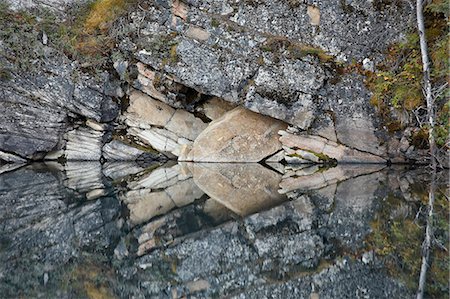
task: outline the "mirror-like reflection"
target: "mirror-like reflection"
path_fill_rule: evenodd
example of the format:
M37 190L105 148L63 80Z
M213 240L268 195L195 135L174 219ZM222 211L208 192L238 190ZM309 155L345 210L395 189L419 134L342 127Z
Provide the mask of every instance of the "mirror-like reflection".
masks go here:
M71 162L63 165L55 163L23 165L15 169L9 165L0 167L0 293L2 298L32 297L53 298L181 298L192 295L198 298L224 297L243 298L413 298L417 286L424 216L420 213L426 203L428 176L425 169L385 168L378 166L345 165L332 168L304 165L296 167L283 165L186 163L156 164ZM435 210L435 244L427 290L429 297L438 297L448 292L448 224L447 174L441 174Z

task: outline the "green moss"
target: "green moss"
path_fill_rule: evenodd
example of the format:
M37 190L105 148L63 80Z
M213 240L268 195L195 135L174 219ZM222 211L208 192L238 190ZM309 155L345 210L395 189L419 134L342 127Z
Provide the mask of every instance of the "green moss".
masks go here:
M173 64L177 62L178 61L177 48L177 44L175 44L171 46L169 54L170 62Z
M448 100L444 105L442 109L438 112L437 117L437 124L434 131L435 135L436 144L441 147L447 146L448 148L449 144L450 127L449 123L450 117L450 100Z
M217 19L213 17L212 19L211 17L211 26L214 27L219 27L220 25L220 21Z
M334 61L334 57L330 55L326 54L326 52L322 49L315 47L307 45L305 45L291 44L288 48L289 53L292 58L300 58L309 55L315 56L323 63Z
M33 15L25 11L11 11L5 1L0 1L0 39L5 43L7 51L2 55L21 69L29 69L36 66L36 60L39 64L39 58L43 56L41 40L37 37L44 31L48 37L48 42L51 47L62 51L72 59L80 61L82 65L91 66L94 71L97 66L105 65L115 44L114 39L108 34L109 26L125 11L123 10L135 1L113 0L96 0L68 11L67 21L61 22L50 11L40 10Z
M287 49L287 57L291 59L299 59L308 55L316 56L322 63L334 62L334 57L327 54L324 50L317 47L312 46L293 42L285 38L277 37L269 37L265 43L261 45L260 49L265 52L269 52L273 53L276 57L281 55Z
M265 64L264 61L264 59L261 55L258 59L257 63L261 66Z

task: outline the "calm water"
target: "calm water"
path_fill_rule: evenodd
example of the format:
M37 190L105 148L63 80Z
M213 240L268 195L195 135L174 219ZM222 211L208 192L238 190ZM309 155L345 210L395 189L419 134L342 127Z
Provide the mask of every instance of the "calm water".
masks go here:
M421 259L421 246L425 232L429 176L425 169L385 168L381 166L289 167L278 164L194 164L140 165L133 163L114 163L106 164L82 162L62 165L55 163L26 165L13 170L11 165L0 167L0 298L367 298L413 298L417 289ZM434 241L427 278L426 298L442 298L448 295L448 220L447 173L438 175L438 185L433 220Z

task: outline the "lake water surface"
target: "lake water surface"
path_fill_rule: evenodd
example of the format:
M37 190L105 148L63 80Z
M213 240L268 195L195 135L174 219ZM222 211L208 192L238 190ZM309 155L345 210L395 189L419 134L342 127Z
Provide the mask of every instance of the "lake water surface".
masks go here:
M418 285L428 201L429 175L426 168L390 167L375 165L345 165L334 167L245 164L221 164L181 163L140 165L136 163L113 163L69 162L65 164L45 163L0 167L0 298L321 298L414 298ZM432 226L434 234L425 298L442 298L448 294L448 174L439 173Z

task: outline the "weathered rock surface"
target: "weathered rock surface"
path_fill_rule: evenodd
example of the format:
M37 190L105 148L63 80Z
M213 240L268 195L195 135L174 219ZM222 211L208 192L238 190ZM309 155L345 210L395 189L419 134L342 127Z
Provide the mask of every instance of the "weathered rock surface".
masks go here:
M66 147L64 153L67 160L76 160L80 161L84 160L99 161L102 154L102 150L103 142L102 143L103 132L92 130L88 128L84 127L80 127L80 128L67 132L65 136L66 141Z
M6 118L0 125L0 150L26 158L41 159L49 152L56 152L65 146L61 136L77 122L86 118L98 122L90 124L93 130L106 129L99 123L113 121L118 113L118 99L124 96L123 87L131 85L143 93L131 89L130 104L118 124L149 132L132 132L132 137L145 137L145 142L170 156L186 160L193 141L205 130L207 119L216 120L231 108L224 101L284 121L301 129L351 148L386 158L384 131L369 103L370 94L364 86L364 76L339 73L336 62L345 63L353 60L366 66L381 60L383 49L400 38L412 19L411 7L403 3L345 3L337 1L326 3L288 3L278 0L249 2L218 1L157 2L148 4L144 11L131 6L128 19L119 18L110 31L117 43L113 60L117 75L101 71L95 76L80 71L80 64L69 59L39 40L33 41L37 49L39 62L33 71L25 73L13 67L10 80L1 80L4 101L0 108ZM69 0L19 1L7 0L13 9L48 8L60 16L68 6L85 2ZM163 131L156 132L154 128L174 133L178 138L171 138ZM131 56L139 60L137 64L131 63ZM303 161L289 156L290 162ZM5 56L8 67L14 64ZM365 158L360 157L351 161L357 162ZM233 160L242 161L242 156Z
M117 103L109 96L104 93L105 86L109 80L108 73L103 73L101 77L94 78L78 70L73 63L56 50L39 45L36 41L29 41L37 44L45 54L40 59L39 65L27 73L21 70L9 69L9 79L0 81L0 111L2 115L0 122L0 150L16 154L22 157L30 159L42 159L47 152L60 149L64 146L63 135L70 126L74 119L86 118L101 122L108 122L114 119L118 113Z
M318 162L319 158L321 160L334 159L338 162L347 163L376 163L381 164L386 163L385 159L370 153L360 151L337 143L318 136L302 135L297 135L289 133L285 131L280 131L281 136L279 141L288 149L300 149L300 151L296 150L292 150L292 152L287 152L288 155L294 155L298 157L303 158L308 161L314 162Z
M16 155L0 151L0 161L8 162L19 163L19 164L22 163L26 162L26 160Z
M186 111L182 110L177 110L172 117L165 127L166 129L175 133L180 137L185 138L189 140L194 141L197 137L207 126L201 119L197 118L192 114Z
M72 5L80 3L86 3L86 0L5 0L10 6L10 8L15 10L34 9L38 8L39 9L45 9L50 10L55 13L59 13L62 16L64 16L64 11Z
M102 153L104 158L108 161L134 161L140 159L138 158L145 159L147 156L155 158L156 154L149 153L131 146L125 144L117 140L114 140L109 143L105 144L102 149Z
M339 76L334 62L357 61L355 62L380 61L383 49L398 39L413 20L413 11L408 4L352 3L335 2L319 3L288 3L281 1L263 1L238 3L210 1L205 2L190 1L186 3L175 2L171 5L154 4L150 6L151 13L137 12L131 18L129 28L140 33L137 37L124 36L118 47L125 52L132 52L140 60L138 64L139 76L134 86L148 94L177 108L194 106L201 98L195 92L210 96L216 96L232 103L239 104L253 111L276 118L318 135L356 149L385 157L383 130L369 103L370 95L365 88L362 76L344 74ZM326 112L331 114L325 127L323 116Z
M172 138L175 142L179 138L184 138L192 141L208 126L202 120L194 116L193 114L181 109L176 110L165 103L150 97L138 91L132 91L130 95L130 104L124 117L128 126L145 129L158 128L163 128L174 133L177 137Z
M370 103L370 93L367 89L361 76L353 75L346 75L336 85L328 85L323 92L329 106L332 110L337 141L351 148L381 156L386 157L386 148L382 144L385 138L384 131L376 114L374 107Z
M146 129L152 127L150 126L162 127L166 126L175 113L176 110L164 103L154 99L142 93L137 91L133 91L130 95L130 102L129 106L125 115L127 124L130 126L134 126Z
M209 125L197 138L194 142L192 150L188 156L188 160L198 162L258 162L280 150L282 146L278 140L278 131L286 127L282 122L256 114L243 108L238 107L212 122Z
M201 110L205 115L207 117L212 120L215 120L219 118L227 112L235 108L236 107L232 104L217 97L213 97L207 101L201 106Z

